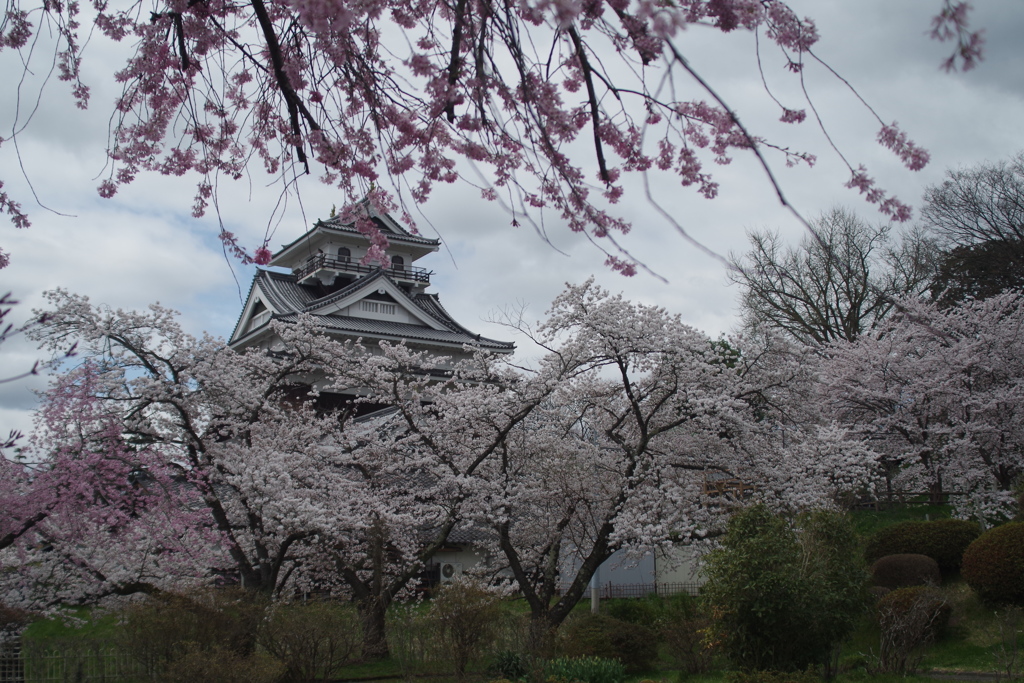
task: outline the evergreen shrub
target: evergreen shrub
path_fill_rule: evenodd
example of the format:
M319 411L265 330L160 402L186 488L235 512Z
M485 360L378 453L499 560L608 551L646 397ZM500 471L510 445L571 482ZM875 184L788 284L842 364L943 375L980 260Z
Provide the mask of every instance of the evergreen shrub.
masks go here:
M897 554L885 556L879 559L871 566L872 581L874 585L892 589L913 586L931 585L936 586L941 584L941 574L938 563L931 557L921 554Z
M947 577L959 570L963 554L969 544L979 536L980 530L976 523L964 520L945 519L930 521L907 521L891 525L875 533L868 542L865 552L865 558L870 565L885 556L903 554L920 554L929 556L937 562L942 573Z
M495 654L492 662L488 668L487 673L498 676L500 680L516 680L525 679L529 672L526 658L518 652L509 650L502 650Z
M833 670L836 647L851 633L866 605L866 573L858 561L856 540L848 517L822 510L800 519L800 535L786 519L776 515L761 504L737 512L730 518L721 548L711 553L707 559L704 594L714 617L715 642L736 665L745 670L801 671L816 664Z
M970 545L964 555L962 569L962 577L984 602L1024 606L1024 522L1012 522L991 529L980 536Z

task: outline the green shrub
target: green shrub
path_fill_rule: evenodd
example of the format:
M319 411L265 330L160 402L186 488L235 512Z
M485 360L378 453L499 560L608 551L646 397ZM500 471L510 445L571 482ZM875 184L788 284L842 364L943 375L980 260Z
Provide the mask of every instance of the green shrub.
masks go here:
M980 535L980 529L976 523L963 520L944 519L931 521L907 521L891 525L879 531L870 538L865 551L866 560L870 565L885 556L903 554L920 554L929 556L936 561L943 574L947 576L959 570L963 554L970 543Z
M885 595L878 601L877 610L881 641L879 651L878 672L901 674L913 669L920 658L923 647L937 638L947 626L951 613L951 607L938 590L927 586L915 586L897 589Z
M721 548L708 555L704 593L714 616L715 641L735 664L746 670L800 671L814 664L834 668L837 647L852 631L866 604L866 575L857 560L855 538L848 519L835 513L817 512L803 519L800 537L787 521L759 505L739 511L730 519Z
M931 585L935 586L941 584L941 573L937 562L931 557L921 554L899 554L882 557L871 566L872 583L877 586L893 589L911 586Z
M314 601L305 603L277 606L261 627L259 634L259 643L266 651L284 664L286 669L283 681L312 681L333 679L335 670L356 657L361 640L360 621L354 610L350 607Z
M964 555L962 569L963 578L984 602L999 604L1003 603L1024 606L1024 522L1012 522L991 529L980 536L968 548Z
M549 661L545 668L545 674L548 680L554 679L558 681L589 683L622 683L626 674L625 666L619 661L611 659L593 656L594 657L561 658Z
M646 670L657 656L657 633L650 628L626 622L604 615L588 615L567 625L562 636L562 649L568 657L605 657L617 660L623 664L628 674Z

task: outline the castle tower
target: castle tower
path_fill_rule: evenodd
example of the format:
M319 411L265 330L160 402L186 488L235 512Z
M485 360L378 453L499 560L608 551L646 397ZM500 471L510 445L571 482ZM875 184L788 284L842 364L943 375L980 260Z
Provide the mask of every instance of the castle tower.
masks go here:
M287 273L260 269L255 276L244 307L229 341L231 347L237 350L255 347L273 350L278 339L270 325L271 320L294 321L301 312L317 316L328 334L341 339L361 339L364 346L372 351L379 341L404 342L412 348L458 359L464 357L466 345L497 353L513 353L514 343L485 338L464 328L444 309L436 293L427 293L432 272L414 264L423 257L438 250L440 241L412 234L387 214L378 214L369 207L371 220L388 240L389 266L367 265L360 263L370 246L369 240L350 223L344 223L337 217L317 221L307 233L283 247L272 258L269 265L291 270Z

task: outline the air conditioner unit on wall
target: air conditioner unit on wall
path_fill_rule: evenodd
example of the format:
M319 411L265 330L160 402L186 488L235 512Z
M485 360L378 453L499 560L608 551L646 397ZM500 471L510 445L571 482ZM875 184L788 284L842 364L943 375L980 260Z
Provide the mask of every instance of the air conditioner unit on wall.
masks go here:
M440 579L441 583L450 583L461 577L463 570L463 563L445 562L440 563Z

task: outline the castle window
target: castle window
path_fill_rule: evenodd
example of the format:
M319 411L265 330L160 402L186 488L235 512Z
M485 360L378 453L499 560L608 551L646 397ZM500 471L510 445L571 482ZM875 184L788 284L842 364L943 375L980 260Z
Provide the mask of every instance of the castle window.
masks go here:
M351 258L351 252L349 248L345 247L340 247L338 250L338 260L344 263L350 262Z

